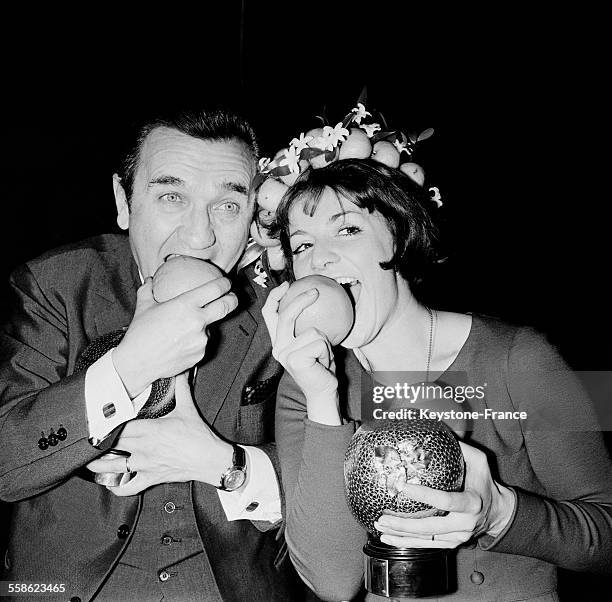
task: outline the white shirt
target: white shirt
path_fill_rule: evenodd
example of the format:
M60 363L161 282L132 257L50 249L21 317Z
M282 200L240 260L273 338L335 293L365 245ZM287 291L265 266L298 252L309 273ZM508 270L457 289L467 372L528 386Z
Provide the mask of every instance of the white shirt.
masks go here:
M112 359L112 349L88 368L85 379L85 398L90 437L100 440L104 439L118 426L134 418L149 397L151 386L132 401L114 367ZM245 449L249 470L249 476L247 484L238 490L231 492L217 490L218 496L229 521L245 519L252 520L275 522L281 519L280 492L275 471L267 454L258 448L250 446L240 446Z

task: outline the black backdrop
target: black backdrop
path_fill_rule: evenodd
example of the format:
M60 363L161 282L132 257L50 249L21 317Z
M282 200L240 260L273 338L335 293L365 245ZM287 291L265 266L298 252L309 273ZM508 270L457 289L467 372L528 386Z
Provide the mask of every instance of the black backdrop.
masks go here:
M207 7L205 16L162 14L128 24L122 15L84 16L79 26L43 21L34 29L23 20L4 42L5 151L2 204L3 226L0 272L2 284L15 266L49 248L100 232L115 231L111 177L134 121L172 109L225 102L242 110L253 122L266 153L272 154L298 133L318 125L314 118L323 108L338 120L354 105L363 85L367 85L370 103L383 112L390 123L412 131L434 126L437 133L420 148L429 179L440 186L445 199L446 235L450 259L430 285L428 296L440 308L481 312L532 325L546 332L576 369L609 370L612 366L608 286L610 251L604 187L603 62L596 29L598 15L542 15L506 8L494 13L422 16L413 7L398 10L399 3L379 2L364 7L354 2L264 3L231 1ZM599 578L564 574L566 600L585 587L594 595ZM0 303L2 318L7 310L4 283Z

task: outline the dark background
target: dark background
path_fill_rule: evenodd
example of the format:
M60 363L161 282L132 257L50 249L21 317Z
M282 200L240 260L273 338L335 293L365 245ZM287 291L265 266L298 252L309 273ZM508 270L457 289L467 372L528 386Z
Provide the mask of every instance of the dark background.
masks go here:
M266 3L233 0L207 7L205 15L162 13L128 20L124 14L78 14L78 27L57 14L41 15L36 27L25 16L8 27L4 42L4 137L0 317L6 317L6 279L16 265L54 246L102 232L116 231L111 177L135 122L169 110L221 103L237 107L250 118L260 136L264 154L272 155L295 135L319 124L314 118L324 107L334 123L353 107L362 87L368 85L369 104L383 111L389 123L409 131L435 127L435 134L414 158L425 166L429 183L439 185L445 201L445 234L450 259L430 284L427 295L438 308L480 312L531 325L545 332L577 370L610 370L612 366L610 304L608 291L610 252L603 150L608 139L604 126L604 59L597 24L602 16L588 12L538 15L517 5L486 12L422 15L413 5L400 10L402 3L374 2L364 6L354 2ZM563 572L565 599L595 599L608 580Z

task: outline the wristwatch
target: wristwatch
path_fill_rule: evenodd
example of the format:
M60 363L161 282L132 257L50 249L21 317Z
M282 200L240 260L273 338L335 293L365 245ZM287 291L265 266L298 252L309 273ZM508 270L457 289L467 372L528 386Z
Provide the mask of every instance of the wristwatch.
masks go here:
M244 449L236 444L232 443L233 451L233 465L225 471L221 476L220 485L216 488L226 491L234 491L241 487L245 482L247 477L246 462L246 454Z

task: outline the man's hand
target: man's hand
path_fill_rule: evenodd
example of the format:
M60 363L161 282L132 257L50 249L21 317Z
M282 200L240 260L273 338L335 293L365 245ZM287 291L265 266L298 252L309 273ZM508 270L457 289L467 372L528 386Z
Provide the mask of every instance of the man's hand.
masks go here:
M208 338L206 330L208 325L223 318L237 307L237 297L230 290L231 282L223 276L163 303L157 303L152 296L152 279L148 277L138 291L135 315L122 341L113 352L113 363L130 397L134 398L154 381L160 378L174 376L196 365L204 356Z
M474 537L486 534L496 536L505 528L514 511L515 499L512 491L496 483L492 478L485 453L460 442L466 465L465 487L463 492L445 492L418 485L408 484L404 485L404 492L412 499L426 503L440 510L448 510L448 515L420 518L410 518L404 515L384 513L374 525L382 534L381 541L389 545L400 547L429 548L454 548Z
M232 446L218 437L201 418L194 404L185 372L176 377L175 394L176 408L168 415L155 419L136 419L127 423L115 447L130 453L129 464L131 471L139 473L124 486L107 488L117 496L134 495L154 485L164 483L197 480L217 486L224 471L232 464L233 452ZM86 465L93 472L126 472L125 457L107 454Z

